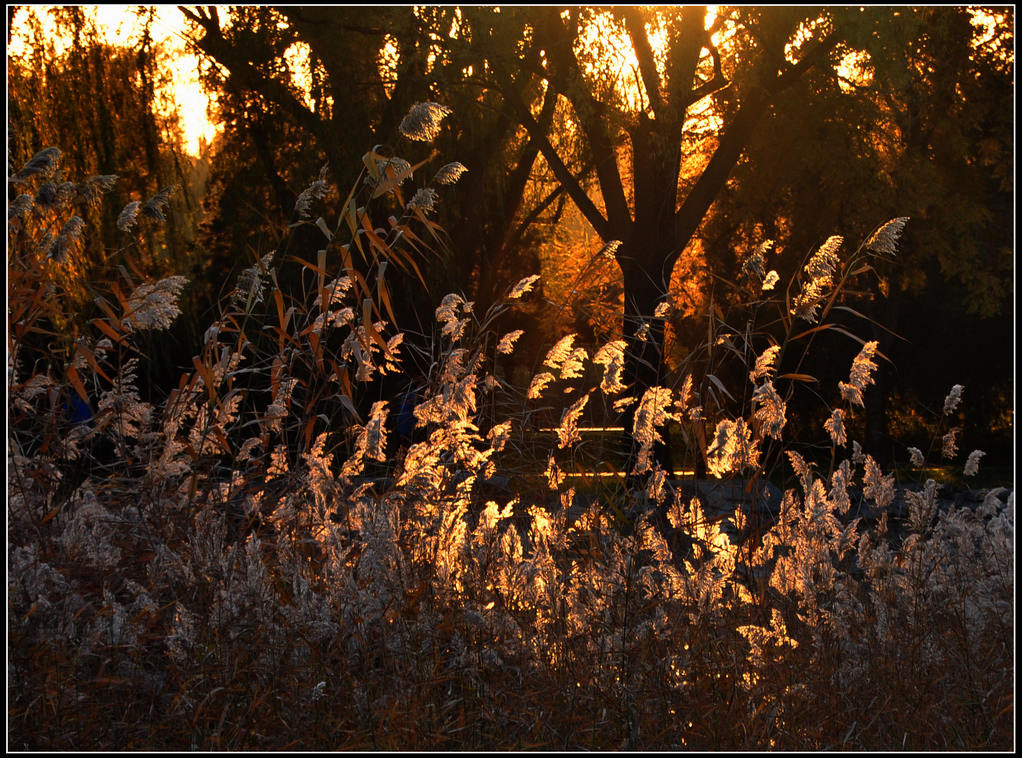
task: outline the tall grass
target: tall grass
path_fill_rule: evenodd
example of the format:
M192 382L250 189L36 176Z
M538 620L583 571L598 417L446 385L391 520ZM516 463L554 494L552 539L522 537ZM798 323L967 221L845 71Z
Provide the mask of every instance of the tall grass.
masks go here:
M373 388L402 369L404 338L390 314L387 266L416 270L413 248L440 231L427 215L441 196L427 185L406 202L401 187L417 167L373 151L335 226L317 218L325 248L303 266L307 290L287 293L277 283L278 260L259 260L238 278L193 363L164 402L146 403L139 396L140 336L172 323L183 279L92 283L101 313L60 353L54 323L64 305L59 256L47 255L69 224L26 191L9 207L8 372L8 741L19 749L893 749L1009 749L1013 743L1013 492L994 489L972 507L942 507L934 481L903 494L849 435L849 421L874 368L876 343L864 342L845 383L817 391L835 402L824 430L833 460L824 474L785 435L788 389L806 383L797 368L780 375L782 356L821 333L840 290L875 254L892 255L904 220L893 220L842 261L838 237L826 242L773 305L780 308L783 339L714 322L705 350L727 348L744 360L748 386L727 386L711 371L634 393L620 382L624 343L613 341L591 352L567 338L550 348L527 388L511 386L494 371L521 335L500 330L502 315L530 293L535 277L524 279L485 315L456 293L438 302L434 334L416 336L428 349L412 434L394 439L400 399L379 399ZM633 471L643 488L576 489L561 476L584 441L578 427L589 403L635 410ZM714 476L746 482L747 502L722 516L660 467L652 450L669 429L683 429ZM784 465L797 481L771 515L755 509L756 486ZM754 256L747 266L749 303L762 312L779 277ZM542 408L560 417L557 434L539 454L526 431ZM415 121L431 134L446 113L424 106ZM388 230L370 223L379 204L393 211ZM448 184L465 169L449 163L435 183ZM46 174L21 172L25 189Z

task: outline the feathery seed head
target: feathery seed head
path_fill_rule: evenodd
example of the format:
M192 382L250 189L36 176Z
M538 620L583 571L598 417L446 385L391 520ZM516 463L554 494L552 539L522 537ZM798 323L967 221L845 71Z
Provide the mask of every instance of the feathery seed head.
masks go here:
M367 178L368 185L372 187L372 197L376 198L392 191L413 176L413 168L407 160L396 156L387 158L371 153L364 160L375 159L367 164L374 173Z
M231 304L236 307L245 306L248 302L257 303L262 302L264 286L260 272L257 267L248 267L239 273L236 286L231 296Z
M872 360L878 345L878 341L870 341L865 344L853 362L848 383L839 382L839 389L843 398L852 404L864 406L862 391L869 385L873 383L872 372L878 367Z
M460 338L469 322L469 318L461 318L459 311L469 316L472 312L473 302L467 301L460 295L456 293L448 293L442 300L441 304L436 310L436 320L443 325L441 333L455 341Z
M101 196L111 190L119 177L116 175L98 175L89 178L76 186L76 196L83 202L90 205L95 204Z
M408 205L409 209L421 209L425 214L433 211L439 198L435 190L431 188L420 188L412 197Z
M764 434L779 440L781 439L781 432L786 422L786 405L773 386L772 382L768 380L754 390L753 395L753 402L758 406L754 417L760 421Z
M893 255L897 252L897 244L909 217L899 217L891 220L875 231L866 244L866 248L872 252Z
M617 413L621 413L636 402L636 398L633 396L624 396L616 399L615 400L612 405L613 410Z
M950 415L959 406L964 388L964 386L959 384L955 384L946 397L943 408L943 415Z
M832 439L834 445L841 446L848 444L843 422L843 413L841 409L834 409L830 418L824 423L824 427Z
M47 256L58 263L64 262L67 258L69 253L77 249L81 241L81 233L85 223L79 216L75 215L66 223L59 234L49 247Z
M574 350L573 343L577 335L572 333L561 338L548 352L544 360L544 365L553 370L557 370L561 368L562 364L571 356Z
M35 199L36 204L41 207L46 208L54 207L68 199L74 191L74 185L70 182L63 182L58 184L53 182L45 182L38 187Z
M583 395L568 408L563 411L562 416L557 432L559 441L558 448L563 449L582 440L578 430L578 422L589 398L589 393Z
M530 383L530 386L527 392L528 399L536 399L540 397L542 393L550 383L554 381L555 377L550 372L540 372L533 377Z
M16 180L23 180L32 176L43 174L49 174L56 166L59 161L62 152L56 147L48 147L36 153L16 176Z
M756 250L750 255L746 259L743 264L742 273L759 280L763 280L765 275L765 257L774 244L774 240L766 240L758 246Z
M583 375L585 362L588 357L587 351L582 347L572 348L570 353L566 356L560 367L560 379L575 379L579 378Z
M548 487L552 490L558 490L565 480L565 476L563 472L557 464L552 452L548 459L548 465L545 474L548 483Z
M864 467L863 492L866 497L873 500L879 510L884 510L894 500L894 474L884 477L881 469L873 457L867 454L864 458Z
M127 232L136 224L141 204L139 200L128 202L119 215L117 221L117 227L120 231Z
M298 196L294 210L295 217L302 219L308 218L310 209L314 202L325 197L328 191L328 183L322 178L314 181Z
M752 429L745 424L744 419L740 418L734 421L724 419L718 423L713 439L706 450L707 470L710 475L718 478L750 468L759 466L759 456L758 441L752 440Z
M664 441L658 430L670 420L676 420L676 416L670 409L672 402L672 389L665 387L655 386L645 391L636 409L633 422L633 438L640 446L632 473L643 474L653 469L652 451L655 443Z
M516 285L512 289L508 297L510 299L517 299L532 290L535 282L539 280L540 276L539 274L527 276L518 281Z
M627 388L622 379L624 367L624 351L626 344L624 340L614 340L602 346L593 357L594 363L604 366L604 373L601 383L601 390L607 394L613 394L623 391Z
M800 294L796 298L791 311L794 315L814 324L818 317L817 310L827 291L833 285L833 275L840 262L837 253L843 241L843 237L835 235L830 237L810 259L803 269L808 277Z
M414 104L399 125L399 130L406 138L417 141L431 142L438 136L442 120L452 113L452 109L447 106L433 102L427 101Z
M957 447L958 443L957 436L961 429L956 427L949 430L942 438L942 456L946 459L950 460L957 455Z
M843 242L843 237L835 235L829 238L811 258L805 267L806 273L813 279L829 279L840 263L837 252Z
M32 196L24 193L18 196L9 206L8 211L8 222L17 219L22 219L27 215L34 205L34 200Z
M786 454L793 469L802 482L804 487L808 487L809 482L812 477L812 473L810 465L804 459L800 454L792 450L786 450Z
M762 354L757 357L754 369L750 373L750 382L756 382L760 377L769 376L774 372L774 364L781 349L779 345L772 345L764 350Z
M909 523L914 532L922 533L929 527L937 507L937 485L933 479L928 479L922 491L906 490L905 494L907 502L907 508L909 516Z
M446 185L454 185L468 169L461 163L456 161L447 164L440 168L434 176L434 180L437 184Z
M164 329L170 326L173 321L181 312L177 302L181 292L188 279L182 276L171 276L153 283L139 285L132 293L128 301L128 312L122 322L132 332L153 329Z
M504 335L498 343L496 347L496 352L503 354L510 354L514 349L514 343L524 334L524 330L518 329Z
M973 450L968 457L963 472L965 476L973 476L978 472L979 462L980 458L984 456L986 452L979 450Z
M163 188L155 195L148 200L146 204L142 207L141 212L159 222L167 221L164 213L169 203L169 198L177 189L176 185L172 185Z
M365 455L380 462L386 460L385 450L386 434L384 424L388 411L388 401L376 401L372 406L369 419L364 430L365 436Z

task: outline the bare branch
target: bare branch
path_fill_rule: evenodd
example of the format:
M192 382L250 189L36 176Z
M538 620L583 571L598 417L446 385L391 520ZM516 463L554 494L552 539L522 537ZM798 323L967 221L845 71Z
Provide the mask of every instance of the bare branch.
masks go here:
M564 187L576 205L600 236L606 240L611 238L612 234L609 222L596 207L560 157L550 142L547 133L534 118L526 105L520 98L509 77L503 71L498 71L497 75L504 95L515 110L519 119L529 133L531 139L537 143L541 152L558 180Z
M684 105L685 108L712 94L729 86L731 82L723 75L719 52L709 36L704 43L704 48L709 50L713 61L714 73L712 78L704 82L691 91Z

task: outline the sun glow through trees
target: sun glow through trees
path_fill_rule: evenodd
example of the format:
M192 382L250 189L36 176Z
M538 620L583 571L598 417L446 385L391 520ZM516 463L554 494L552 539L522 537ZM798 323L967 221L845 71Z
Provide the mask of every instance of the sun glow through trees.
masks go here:
M213 97L203 89L198 78L199 59L189 50L184 36L185 26L184 18L176 8L168 6L155 6L153 23L150 30L154 42L164 47L169 57L172 92L168 93L181 121L185 150L192 155L199 155L203 145L211 142L218 130L208 111ZM140 14L148 6L118 5L83 6L88 17L94 19L106 42L113 45L129 45L137 42L142 32L142 18ZM53 6L40 5L18 8L13 19L7 56L16 57L26 55L31 41L29 37L28 13L37 20L59 55L68 49L70 41L57 36L47 11Z

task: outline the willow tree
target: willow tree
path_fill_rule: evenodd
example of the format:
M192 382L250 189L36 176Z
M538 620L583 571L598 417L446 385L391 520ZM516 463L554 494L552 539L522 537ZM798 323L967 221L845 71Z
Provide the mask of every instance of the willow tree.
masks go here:
M46 10L9 9L9 19L20 41L17 53L8 56L8 167L17 170L39 151L52 146L61 150L68 177L84 178L93 175L117 175L123 195L104 207L102 218L89 209L85 244L89 267L103 264L111 251L125 248L125 240L116 227L117 213L133 196L144 201L166 187L177 185L181 190L172 195L165 234L161 233L151 250L142 250L145 265L163 270L188 267L189 244L194 235L193 161L185 154L180 123L169 99L170 82L166 64L169 53L153 36L154 9L138 9L137 32L126 46L107 43L93 16L82 7L57 7ZM43 13L49 17L49 28L43 22Z
M16 42L8 56L8 134L9 200L29 191L32 182L22 186L16 174L37 155L49 156L44 178L34 192L33 220L64 211L67 201L82 224L66 259L51 267L51 275L67 289L69 299L57 331L66 343L73 344L78 331L98 312L96 293L127 270L135 280L190 270L198 260L194 244L201 176L197 162L185 152L180 123L170 100L169 50L153 36L155 9L138 8L134 35L125 45L108 43L93 14L83 7L55 7L8 9L9 37ZM194 337L199 327L196 319L180 319L172 332L151 337L162 346L149 351L148 365L155 377L176 374L178 364L173 355L190 329ZM123 208L136 201L149 209L130 224L119 220ZM109 194L68 192L75 182L109 189Z

